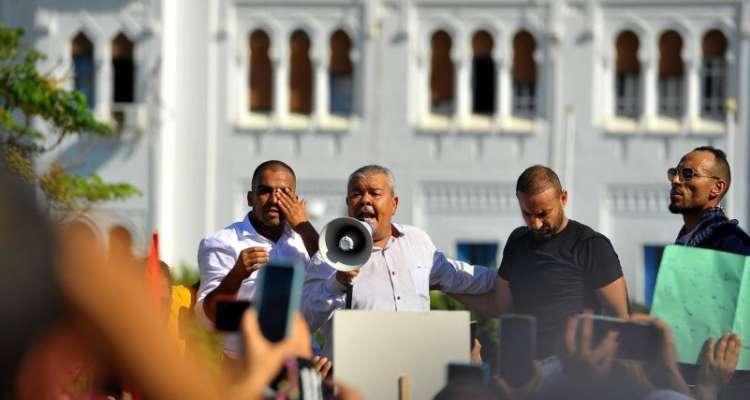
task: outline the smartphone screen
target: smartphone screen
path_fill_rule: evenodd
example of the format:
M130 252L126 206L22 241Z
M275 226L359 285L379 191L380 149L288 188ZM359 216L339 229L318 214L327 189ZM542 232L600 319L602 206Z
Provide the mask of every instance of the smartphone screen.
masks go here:
M474 345L474 341L477 337L477 321L471 321L470 324L470 350L473 349Z
M259 295L257 303L258 309L258 320L261 331L268 340L274 342L282 341L287 333L287 326L290 320L290 313L297 309L298 305L293 303L299 294L299 287L295 287L297 271L293 264L276 264L270 263L261 269Z
M651 361L656 353L652 350L659 347L659 337L660 333L656 327L647 323L634 322L603 316L590 316L593 321L593 345L600 343L609 331L614 331L618 332L618 347L616 357L622 359L626 359L640 361ZM581 320L579 317L579 334Z
M518 387L529 381L533 375L533 362L536 352L536 317L525 315L505 315L500 317L500 340L498 352L498 363L501 376L513 387Z
M488 365L484 363L484 366L468 364L453 363L449 363L447 367L447 383L459 382L463 382L487 384L489 381L489 372Z
M215 326L218 331L232 332L237 331L240 329L242 317L245 311L250 305L250 301L221 300L216 303L216 322Z

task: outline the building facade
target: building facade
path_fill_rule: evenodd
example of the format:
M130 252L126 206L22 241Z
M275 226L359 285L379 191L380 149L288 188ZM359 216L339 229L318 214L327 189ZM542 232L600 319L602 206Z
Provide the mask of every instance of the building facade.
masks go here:
M4 23L26 28L32 44L48 56L41 67L67 79L69 85L85 92L95 113L118 123L123 133L119 140L69 143L55 157L73 157L87 150L81 172L96 171L107 179L131 181L145 193L142 197L101 207L120 214L142 247L151 229L159 229L163 256L169 263L194 262L199 238L240 218L247 210L245 195L254 166L271 158L287 161L297 172L299 188L317 227L344 213L345 182L348 174L361 165L378 162L393 169L400 202L396 220L424 228L448 255L498 265L507 235L522 222L514 194L515 180L531 164L546 164L557 171L570 193L567 214L609 236L620 257L633 299L648 303L660 247L673 241L682 219L668 212L667 168L693 147L707 144L726 149L733 169L733 184L725 203L728 213L748 227L748 109L750 58L750 2L738 0L539 0L535 1L379 0L63 0L3 1L1 11Z

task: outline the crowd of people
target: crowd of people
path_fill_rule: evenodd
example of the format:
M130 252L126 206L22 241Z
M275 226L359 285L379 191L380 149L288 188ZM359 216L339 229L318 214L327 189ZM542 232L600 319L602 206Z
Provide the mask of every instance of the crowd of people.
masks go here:
M3 316L9 326L0 333L3 397L27 399L126 398L202 399L223 398L318 398L297 387L297 376L312 370L324 384L318 389L322 398L359 398L358 392L334 380L332 320L335 310L430 311L430 290L440 290L464 304L467 309L489 318L512 312L535 317L538 325L533 376L524 384L513 387L498 373L486 384L464 381L451 381L435 398L564 399L586 398L639 399L750 399L750 374L735 370L742 347L737 332L707 339L696 364L679 364L671 328L653 316L632 313L622 268L611 240L581 222L566 217L564 208L569 196L553 169L539 165L528 167L517 179L516 194L525 225L514 230L507 240L499 270L451 259L438 249L424 230L394 222L399 202L393 173L386 167L368 164L350 174L346 189L347 214L372 226L372 253L357 271L336 271L318 251L318 233L308 219L305 200L296 194L296 176L290 165L274 159L256 166L246 198L250 209L244 218L201 240L198 249L200 281L194 301L195 316L209 331L215 327L220 299L252 300L258 288L259 273L271 260L289 260L305 268L300 304L288 336L280 342L269 342L260 331L256 312L251 308L244 314L239 332L223 334L221 373L211 373L203 356L183 350L165 325L163 311L170 300L149 295L143 262L127 250L127 241L111 231L106 241L91 222L80 217L53 224L37 204L32 190L3 172L0 183L5 189L0 197L0 241L7 265L0 293ZM719 208L732 180L725 153L709 146L694 149L667 171L671 212L682 216L684 224L677 236L676 244L750 255L750 237ZM660 335L648 363L618 359L618 332L610 332L600 341L592 333L592 319L579 315L600 314L655 326ZM477 342L471 360L481 364Z

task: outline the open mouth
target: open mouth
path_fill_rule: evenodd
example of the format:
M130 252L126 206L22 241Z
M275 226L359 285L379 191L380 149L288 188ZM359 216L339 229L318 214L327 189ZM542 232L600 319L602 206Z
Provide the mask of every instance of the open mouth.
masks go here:
M375 222L377 219L377 215L374 211L371 206L365 206L360 209L356 216L357 219L360 219L366 221L371 224Z

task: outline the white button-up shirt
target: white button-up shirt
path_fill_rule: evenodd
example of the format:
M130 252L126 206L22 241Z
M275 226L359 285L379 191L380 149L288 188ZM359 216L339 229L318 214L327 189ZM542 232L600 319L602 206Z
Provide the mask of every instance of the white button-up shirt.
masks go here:
M352 280L352 309L387 311L428 311L430 307L430 288L452 293L482 294L494 289L497 272L488 268L450 259L437 249L427 234L415 227L394 224L392 236L384 248L373 247L370 258L359 270L359 275ZM324 355L330 357L332 352L331 319L334 311L345 307L345 287L335 277L336 271L322 260L318 252L307 266L302 299L302 310L312 332L319 330L325 339Z
M250 222L248 213L243 221L236 222L221 230L201 240L197 256L200 272L200 286L195 307L196 312L201 320L211 328L213 323L204 315L203 302L207 295L217 288L225 277L233 267L241 251L250 247L265 247L269 253L269 260L287 260L304 265L309 261L309 257L301 237L287 225L278 241L274 242L258 233ZM252 300L255 292L258 273L257 270L243 281L237 294L237 299L246 300ZM238 357L242 348L239 335L235 334L224 334L224 349L227 354Z

